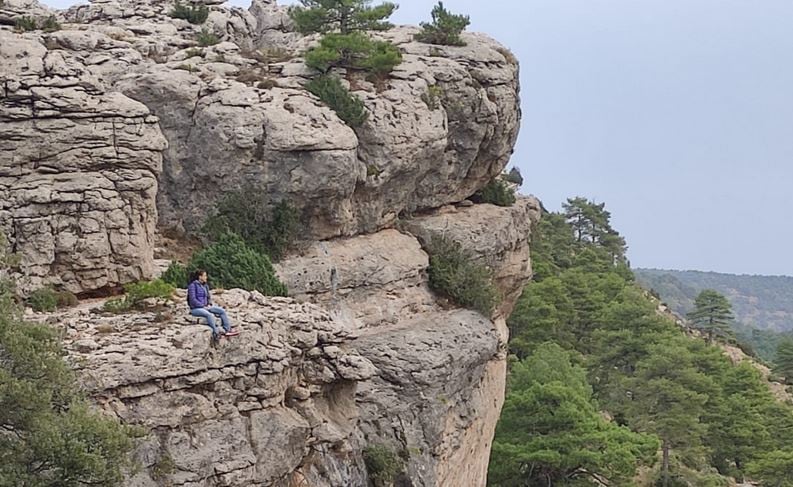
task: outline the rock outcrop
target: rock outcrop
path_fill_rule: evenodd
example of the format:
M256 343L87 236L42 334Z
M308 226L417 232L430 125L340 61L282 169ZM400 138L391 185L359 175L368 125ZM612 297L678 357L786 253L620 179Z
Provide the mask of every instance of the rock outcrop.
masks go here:
M4 142L0 155L0 227L21 256L26 278L20 282L29 289L52 283L74 292L91 291L149 277L153 271L152 254L157 216L155 201L165 140L154 117L146 106L119 93L105 90L84 66L82 59L65 50L50 50L35 36L23 36L0 29L0 138Z
M306 239L300 251L277 264L277 272L290 289L290 298L271 298L235 289L218 296L244 334L211 347L208 328L185 319L183 306L171 303L155 312L105 316L80 307L55 317L33 316L64 328L69 355L94 402L104 411L149 432L135 456L143 468L128 479L128 486L365 486L371 478L363 460L368 447L381 444L402 460L397 486L484 486L491 440L503 399L506 374L506 319L530 274L529 236L539 216L539 202L525 197L508 209L465 200L503 170L512 151L520 120L516 61L506 49L481 34L465 34L466 47L433 46L412 41L416 28L401 27L377 34L397 44L404 60L384 83L375 85L355 73L339 73L368 109L368 121L353 130L303 87L312 75L299 56L316 39L293 33L286 10L271 0L254 0L248 11L210 0L208 21L199 27L169 16L173 3L167 0L98 0L57 13L29 0L4 0L0 6L0 136L12 145L0 154L0 227L22 256L27 289L49 284L86 294L154 275L152 255L156 230L194 231L223 192L250 185L267 194L273 204L285 198L300 210ZM490 317L458 308L428 287L426 242L439 235L456 240L492 270L503 301ZM54 32L11 32L16 17L57 18L64 28ZM196 39L202 28L221 42L201 48Z

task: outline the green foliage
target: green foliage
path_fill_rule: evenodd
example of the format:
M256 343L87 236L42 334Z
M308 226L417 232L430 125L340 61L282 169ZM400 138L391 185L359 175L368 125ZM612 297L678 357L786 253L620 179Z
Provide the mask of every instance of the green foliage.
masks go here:
M206 269L214 285L224 288L239 288L247 290L256 290L266 295L285 296L287 292L286 286L279 281L268 257L247 245L243 239L234 233L227 233L218 237L216 241L193 256L190 263L190 269Z
M749 465L748 470L749 474L755 479L762 481L762 486L775 487L793 487L793 451L789 450L774 450L762 455L755 461Z
M758 371L748 364L734 365L720 350L699 339L689 337L672 321L658 314L655 303L636 284L624 258L625 241L610 225L610 216L604 207L578 198L569 200L564 213L546 213L532 235L532 261L536 278L526 286L508 322L510 330L509 350L519 358L510 372L510 390L502 421L512 421L497 429L491 468L503 485L548 485L545 481L516 480L508 472L538 472L525 468L527 460L559 461L568 453L571 442L552 443L552 448L546 447L536 426L529 423L543 414L508 414L514 406L510 399L522 366L542 353L545 341L551 341L569 354L569 363L584 368L597 408L607 412L617 425L661 439L660 465L642 456L638 461L658 485L713 486L728 485L726 476L738 478L754 475L761 480L757 467L767 452L793 451L793 437L783 432L793 431L793 407L776 402ZM567 367L548 358L550 367L532 361L525 374L530 378L570 372ZM567 389L559 393L564 400L579 398L573 410L578 414L585 410L580 400L580 380L569 378L560 381ZM590 485L594 481L582 479L555 481L551 485ZM630 481L619 480L610 485L630 485ZM526 402L525 407L536 407L539 402ZM546 467L550 475L561 474ZM510 439L512 448L502 447Z
M162 281L169 284L175 288L186 288L189 284L189 275L187 267L180 263L173 260L161 277Z
M460 46L464 46L465 42L461 39L460 35L467 27L470 23L470 18L467 16L453 14L444 8L443 3L439 1L437 5L431 11L432 23L421 22L421 26L423 30L415 36L415 39L421 42L432 44Z
M51 312L56 310L58 304L58 300L55 292L52 288L44 287L33 291L27 299L27 303L34 311L41 312Z
M166 282L162 279L157 279L152 281L142 281L135 283L131 283L124 286L125 294L124 298L116 298L106 301L103 306L103 311L114 313L122 313L132 309L141 309L144 305L145 300L152 299L160 301L164 301L170 299L175 290L174 286Z
M147 299L166 300L170 299L175 290L173 286L161 279L156 279L151 281L142 281L125 285L126 301L130 307L140 306L141 302Z
M207 28L203 28L198 34L196 39L200 47L206 47L218 44L221 40L212 32L210 32Z
M15 29L20 32L32 31L37 29L37 25L36 21L33 17L25 16L20 16L15 21Z
M298 31L303 34L338 32L345 34L353 32L386 30L394 26L386 21L397 8L396 4L385 2L375 6L371 6L371 0L300 0L301 6L290 8L289 13Z
M61 30L61 26L55 17L56 16L50 16L45 19L40 28L45 32L53 32Z
M56 291L49 287L43 287L32 292L26 301L27 305L31 307L34 311L41 312L51 312L57 309L75 305L78 301L76 296L72 293L68 291Z
M636 433L608 421L601 415L595 402L583 368L572 364L570 354L557 345L545 343L538 346L532 356L514 364L509 375L508 391L492 449L488 485L499 486L534 485L589 485L592 478L596 477L613 485L623 485L634 476L639 465L649 463L657 450L659 443L653 436Z
M729 301L721 294L713 290L704 290L695 298L694 309L687 316L693 327L702 331L707 334L709 341L713 341L714 336L729 336L730 324L734 319Z
M442 106L440 101L443 95L443 91L441 87L437 85L429 85L427 91L423 94L422 94L421 98L430 110L436 110Z
M132 437L136 432L91 410L81 392L73 373L63 359L64 353L55 330L44 325L23 323L21 311L8 293L0 293L0 431L4 431L0 438L0 485L17 485L51 487L77 487L87 485L117 486L122 484L122 471L130 465L128 454L133 446ZM0 279L5 279L6 264L11 260L5 246L0 243ZM12 284L1 288L12 289Z
M366 447L363 451L363 456L369 477L377 485L387 484L393 481L395 477L403 468L403 463L398 455L394 451L383 445L375 445Z
M476 262L470 252L465 251L459 243L442 236L434 236L428 244L426 249L430 257L430 263L428 271L430 287L459 305L476 310L488 317L500 300L498 293L492 282L492 273L487 267Z
M392 71L395 66L401 63L401 52L391 43L379 41L372 41L366 34L359 32L354 32L347 34L341 34L333 33L325 35L320 41L320 45L311 49L305 54L305 61L308 66L324 73L335 67L364 70L377 77L383 77Z
M326 104L348 125L352 127L359 127L365 122L368 116L363 102L356 96L351 94L344 86L339 78L333 75L322 75L310 81L306 84L306 89L317 97Z
M514 190L507 185L500 177L497 177L492 180L484 187L477 192L472 198L475 201L481 203L488 203L504 207L511 206L515 203L516 199Z
M250 186L246 186L237 191L229 192L217 203L213 212L208 218L202 230L209 240L213 241L215 235L233 233L241 237L248 246L266 255L275 261L280 260L295 242L299 228L299 213L288 201L282 200L273 206L267 190Z
M684 315L693 309L694 300L699 292L705 289L712 289L724 295L729 296L737 321L753 328L761 328L765 330L780 332L790 331L793 327L793 302L790 298L793 293L793 277L785 276L734 275L711 272L691 271L677 271L646 269L639 269L635 271L640 282L647 287L655 289L674 311Z
M776 351L774 361L775 365L774 369L774 373L785 377L787 383L793 382L793 338L785 338L779 342Z
M202 24L207 20L209 13L209 8L205 5L192 4L188 6L177 1L173 8L169 14L170 17L174 18L187 20L190 24Z

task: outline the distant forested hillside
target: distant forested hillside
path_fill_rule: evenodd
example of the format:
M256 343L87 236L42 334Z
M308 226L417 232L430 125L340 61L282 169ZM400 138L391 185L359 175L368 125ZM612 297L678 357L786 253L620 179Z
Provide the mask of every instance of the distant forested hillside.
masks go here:
M634 274L642 286L654 289L673 310L684 314L692 309L694 298L702 289L713 289L723 294L731 301L737 320L744 324L759 329L777 331L793 331L793 277L779 276L760 276L723 274L711 272L644 269L634 269Z
M733 328L737 338L751 347L760 358L772 363L777 344L781 336L793 333L793 277L779 276L761 276L724 274L712 272L645 269L633 269L638 282L644 287L652 290L677 313L684 315L692 309L694 300L697 294L704 289L713 289L725 295L731 302L736 319Z

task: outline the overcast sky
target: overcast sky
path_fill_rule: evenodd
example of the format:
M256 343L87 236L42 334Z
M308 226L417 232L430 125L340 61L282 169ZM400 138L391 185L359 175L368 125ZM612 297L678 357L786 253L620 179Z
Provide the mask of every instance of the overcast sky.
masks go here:
M760 274L793 274L793 222L787 219L793 204L793 68L790 57L793 52L793 0L445 0L446 8L471 15L473 30L489 33L512 49L521 62L523 121L520 137L512 162L521 168L525 181L523 192L538 195L549 209L558 209L566 197L580 195L606 202L615 226L628 239L630 260L635 267L655 267ZM417 23L428 18L432 0L397 0L401 7L392 19L397 23ZM67 0L51 0L43 2L60 8L75 3Z

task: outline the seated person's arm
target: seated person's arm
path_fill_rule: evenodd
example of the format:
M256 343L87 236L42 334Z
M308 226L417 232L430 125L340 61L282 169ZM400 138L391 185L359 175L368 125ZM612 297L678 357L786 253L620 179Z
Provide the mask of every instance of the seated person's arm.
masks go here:
M188 304L191 309L199 308L203 307L197 302L196 295L196 287L195 283L191 283L188 287Z

